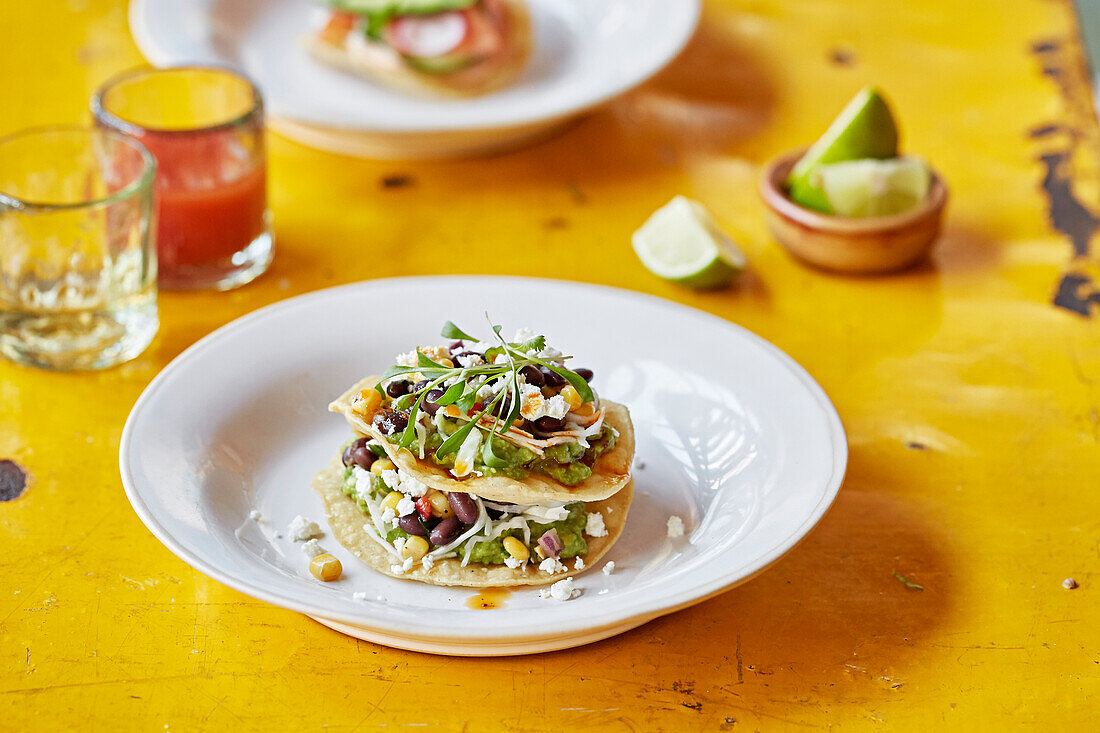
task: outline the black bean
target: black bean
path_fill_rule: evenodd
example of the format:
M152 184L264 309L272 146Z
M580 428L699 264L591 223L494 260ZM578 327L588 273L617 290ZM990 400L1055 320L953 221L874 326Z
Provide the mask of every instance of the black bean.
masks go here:
M390 435L405 430L408 424L408 414L404 412L399 412L390 411L377 413L373 421L375 425L383 434Z
M451 542L459 536L463 525L457 516L451 516L440 521L430 532L429 537L431 543L437 546L443 546Z
M549 433L563 430L565 426L565 420L559 419L548 416L544 416L534 421L534 426L538 432Z
M406 380L399 381L393 381L386 387L386 391L389 396L396 399L408 393L410 386L410 382Z
M375 455L368 447L362 446L353 449L351 453L351 457L355 464L364 470L369 470L376 459Z
M479 518L479 511L475 502L471 499L469 495L461 492L446 493L448 502L456 517L465 524L472 524Z
M590 369L582 367L572 370L577 374L583 378L587 382L591 382L594 376L594 372Z
M345 466L349 466L354 463L353 452L360 447L365 449L370 440L368 437L360 437L348 445L345 449L342 455L342 461Z
M568 383L566 379L547 367L540 367L540 370L544 377L546 385L553 387L563 386Z
M441 407L436 401L443 397L444 391L438 387L429 391L425 396L421 404L421 408L430 415L434 416Z
M427 387L430 382L430 380L425 379L417 382L412 388L412 392L417 393Z
M398 519L398 526L408 534L418 536L427 536L428 532L424 527L417 512L413 512L403 516Z
M541 388L545 383L545 378L541 371L534 365L527 365L520 370L520 372L525 378L527 383Z
M508 397L504 397L491 408L490 411L494 416L503 417L507 416L511 409L511 399Z

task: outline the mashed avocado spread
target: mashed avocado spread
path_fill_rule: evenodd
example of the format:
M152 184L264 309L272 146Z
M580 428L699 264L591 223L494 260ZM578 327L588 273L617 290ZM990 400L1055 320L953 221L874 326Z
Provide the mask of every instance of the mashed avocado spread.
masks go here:
M587 513L583 502L573 502L564 507L570 514L563 520L547 523L529 522L531 542L527 546L533 558L539 537L551 529L555 529L563 544L560 558L570 558L586 553L588 548L584 535ZM493 540L476 542L471 552L470 562L489 564L503 564L509 556L503 545L504 538L511 536L523 540L523 532L520 528L506 530ZM355 501L360 511L366 516L370 516L366 497L360 496L357 490L353 466L344 468L344 494ZM380 476L372 476L370 498L376 500L382 498L391 491ZM387 532L385 539L390 543L399 538L408 538L409 534L398 527L394 527ZM477 538L472 538L455 548L459 558L464 557L468 546Z

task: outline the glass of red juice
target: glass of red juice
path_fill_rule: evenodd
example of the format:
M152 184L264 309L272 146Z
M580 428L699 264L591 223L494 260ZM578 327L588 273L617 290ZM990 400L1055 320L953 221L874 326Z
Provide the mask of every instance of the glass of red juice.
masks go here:
M170 289L232 289L255 279L267 269L274 254L270 215L266 202L266 162L263 133L264 123L262 97L252 82L238 73L215 67L186 66L160 69L146 68L132 70L111 78L94 94L91 104L96 125L132 136L145 145L157 160L155 195L160 287Z

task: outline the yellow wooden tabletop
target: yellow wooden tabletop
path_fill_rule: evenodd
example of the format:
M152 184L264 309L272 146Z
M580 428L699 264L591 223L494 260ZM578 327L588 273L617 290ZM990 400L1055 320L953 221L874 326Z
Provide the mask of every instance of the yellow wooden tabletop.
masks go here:
M269 165L278 254L268 275L229 294L161 294L162 327L150 350L130 364L98 374L61 375L0 363L0 457L25 465L34 482L21 498L0 505L0 729L387 729L470 730L749 730L808 726L984 729L1019 723L1080 730L1100 715L1100 342L1096 254L1090 240L1100 221L1100 144L1071 5L1057 0L733 0L708 3L699 33L682 57L658 78L545 143L515 154L460 162L373 162L320 153L272 135ZM298 614L257 602L198 574L162 547L131 512L118 477L117 454L122 423L141 390L169 360L212 329L273 301L327 286L385 276L458 272L525 274L602 283L652 293L721 315L770 339L804 365L832 397L850 434L848 477L833 508L805 542L758 579L705 603L588 647L528 657L468 660L397 651L342 636ZM930 262L902 275L873 279L832 276L800 267L767 237L754 184L767 158L815 138L857 89L868 82L884 87L902 121L904 149L926 155L952 186L946 230ZM125 0L5 1L0 3L0 134L39 124L85 120L88 95L107 75L142 61L127 31ZM697 295L656 280L633 258L628 237L650 212L679 192L702 200L744 247L752 269L738 289Z

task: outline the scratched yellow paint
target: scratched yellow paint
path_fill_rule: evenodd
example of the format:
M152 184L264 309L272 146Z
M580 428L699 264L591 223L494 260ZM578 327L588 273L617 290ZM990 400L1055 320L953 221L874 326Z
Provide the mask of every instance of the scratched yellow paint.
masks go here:
M410 164L360 161L312 151L275 137L269 145L278 255L269 275L233 294L162 295L163 328L149 351L130 365L99 375L56 375L0 364L0 454L29 466L37 482L23 498L0 507L0 716L4 727L157 729L349 729L424 724L431 730L747 730L810 726L987 729L1020 723L1082 730L1100 714L1100 324L1050 304L1065 273L1097 273L1090 256L1072 261L1069 241L1048 221L1040 154L1057 150L1081 202L1100 212L1096 172L1100 148L1069 5L1058 1L733 0L709 3L698 37L678 63L642 89L534 149L485 160ZM586 648L525 658L464 661L399 652L348 639L295 614L255 602L192 571L147 534L123 498L115 458L124 417L142 388L167 361L211 329L267 303L324 286L390 275L448 272L533 274L611 284L668 297L739 322L778 344L805 365L833 397L851 435L850 473L834 509L804 543L765 575L712 601ZM945 235L930 263L896 278L860 279L822 275L793 263L765 234L753 180L767 157L812 139L860 84L883 85L904 121L904 146L928 156L950 182L953 195ZM141 60L128 37L122 0L32 2L0 1L0 131L84 117L86 95L108 74ZM631 258L627 236L653 209L678 192L703 200L740 241L753 266L739 291L695 295L656 281ZM378 181L390 175L410 175L413 185L383 190ZM1037 45L1066 73L1044 75ZM906 589L895 571L925 590ZM1082 587L1063 590L1068 575Z

